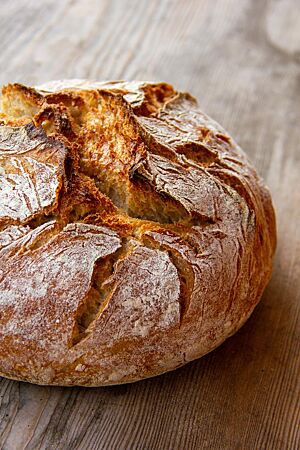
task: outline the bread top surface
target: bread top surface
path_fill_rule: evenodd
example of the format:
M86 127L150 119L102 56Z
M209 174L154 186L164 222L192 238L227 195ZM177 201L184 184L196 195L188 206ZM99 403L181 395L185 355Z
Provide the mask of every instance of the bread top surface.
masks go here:
M39 383L100 385L132 381L174 368L209 351L231 334L245 321L258 301L271 273L271 261L275 246L275 220L270 195L243 152L220 126L200 111L194 98L187 93L178 93L167 83L123 82L91 82L83 80L66 80L32 88L14 83L3 88L0 134L0 255L2 263L0 281L0 354L2 358L0 372L7 376Z

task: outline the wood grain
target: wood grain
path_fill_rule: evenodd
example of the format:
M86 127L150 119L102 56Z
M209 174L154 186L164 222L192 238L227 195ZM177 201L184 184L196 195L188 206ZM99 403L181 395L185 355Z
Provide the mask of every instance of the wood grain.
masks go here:
M300 12L298 0L251 1L247 0L113 0L66 0L37 2L33 0L2 0L0 16L0 82L17 81L32 84L59 78L133 79L164 80L174 83L177 88L190 91L199 98L201 108L224 125L248 153L271 188L277 212L278 228L278 248L275 261L273 278L253 316L239 332L213 353L174 372L135 384L99 389L41 387L0 379L0 447L4 450L33 449L257 449L276 450L300 448L299 335L300 286L300 193L299 186L300 164L300 101Z

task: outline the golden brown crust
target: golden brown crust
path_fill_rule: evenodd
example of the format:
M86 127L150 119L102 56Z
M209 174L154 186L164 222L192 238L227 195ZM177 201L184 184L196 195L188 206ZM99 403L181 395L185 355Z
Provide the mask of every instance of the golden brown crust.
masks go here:
M242 151L220 126L199 110L195 99L188 94L178 93L167 83L125 82L90 82L83 79L49 83L34 89L17 84L3 88L0 134L0 332L0 373L5 376L42 384L83 385L92 386L130 382L171 370L210 351L238 329L249 316L258 302L270 276L276 236L274 211L269 193Z

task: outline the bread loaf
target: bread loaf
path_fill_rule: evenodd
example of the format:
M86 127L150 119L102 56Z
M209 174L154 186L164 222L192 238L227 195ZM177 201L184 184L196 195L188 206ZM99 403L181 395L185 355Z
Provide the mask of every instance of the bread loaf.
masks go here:
M131 382L172 370L211 351L242 326L256 306L270 277L275 243L275 220L270 194L240 148L219 125L200 111L194 98L164 83L126 82L99 83L79 80L50 83L36 88L13 84L3 87L0 124L0 374L6 377L40 384L97 386Z

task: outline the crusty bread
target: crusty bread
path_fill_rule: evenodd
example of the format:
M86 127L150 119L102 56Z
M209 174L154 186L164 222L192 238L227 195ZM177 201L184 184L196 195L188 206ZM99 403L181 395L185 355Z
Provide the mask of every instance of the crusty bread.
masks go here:
M221 127L199 110L195 99L187 93L179 93L166 83L113 82L105 83L73 80L53 83L33 89L16 83L3 88L0 125L0 374L7 377L42 384L99 386L135 381L174 369L214 349L245 322L258 302L270 277L276 236L274 213L269 193L242 151Z

